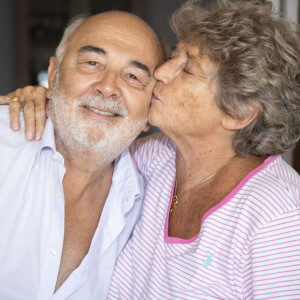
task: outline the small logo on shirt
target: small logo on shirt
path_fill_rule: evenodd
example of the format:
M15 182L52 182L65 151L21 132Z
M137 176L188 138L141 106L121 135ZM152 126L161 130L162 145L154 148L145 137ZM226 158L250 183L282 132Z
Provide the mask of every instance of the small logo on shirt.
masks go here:
M208 266L212 263L211 259L212 261L213 254L210 253L210 255L209 253L203 263L203 267L206 268L210 267Z

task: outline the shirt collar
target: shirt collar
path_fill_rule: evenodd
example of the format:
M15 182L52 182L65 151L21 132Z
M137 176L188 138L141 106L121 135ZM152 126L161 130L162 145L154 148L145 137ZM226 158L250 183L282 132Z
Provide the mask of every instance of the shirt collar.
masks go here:
M131 215L131 210L139 212L142 204L144 193L144 183L141 175L137 172L128 149L126 149L114 160L114 170L111 187L104 206L99 223L93 238L87 260L89 265L93 264L101 258L101 257L118 238L121 234L127 222L127 217L132 219L135 214Z
M127 213L133 205L135 200L144 194L144 184L141 175L137 171L134 164L129 151L127 147L121 154L114 162L114 172L112 180L112 186L128 200L122 203L124 213Z
M123 199L127 199L126 201L122 201L123 213L127 213L133 205L135 200L144 194L144 184L141 175L137 171L135 167L128 148L126 148L114 161L114 171L112 181L112 188L116 189L116 192L124 195ZM56 149L53 124L50 118L47 118L44 132L43 137L40 143L36 156L37 161L39 161L41 153L43 149L48 148L53 149L54 152Z

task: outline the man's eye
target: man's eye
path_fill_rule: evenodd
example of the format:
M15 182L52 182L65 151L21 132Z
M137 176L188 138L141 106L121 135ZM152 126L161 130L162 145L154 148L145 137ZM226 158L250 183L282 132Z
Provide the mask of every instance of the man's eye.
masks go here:
M128 70L124 69L126 70L122 70L121 74L124 81L125 82L126 82L128 86L135 88L139 88L141 89L147 84L147 80L143 77L145 77L144 74L139 74L139 71L132 70Z
M88 61L87 63L92 66L96 66L97 64L97 62L95 61Z
M139 80L135 75L131 74L128 75L130 79L137 80Z

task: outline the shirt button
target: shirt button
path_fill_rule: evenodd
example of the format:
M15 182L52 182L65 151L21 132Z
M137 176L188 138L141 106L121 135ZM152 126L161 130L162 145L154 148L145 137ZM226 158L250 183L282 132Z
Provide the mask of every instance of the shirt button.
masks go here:
M56 256L57 253L56 250L52 249L50 252L51 257L52 256Z
M57 154L55 154L57 153L53 154L52 159L53 157L53 160L57 161L59 158Z
M62 194L59 190L57 193L57 198L59 198L63 195Z

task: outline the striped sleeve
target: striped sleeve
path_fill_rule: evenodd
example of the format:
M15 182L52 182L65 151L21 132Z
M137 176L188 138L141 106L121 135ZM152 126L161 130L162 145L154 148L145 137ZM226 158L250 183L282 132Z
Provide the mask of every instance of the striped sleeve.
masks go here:
M267 224L255 234L247 251L244 267L244 287L243 285L245 299L300 299L300 209L298 206L295 210L281 215Z
M167 136L160 132L146 137L135 140L133 144L130 147L130 152L136 167L138 171L142 174L145 180L147 172L155 159L158 157L163 150L167 149L166 145L173 144Z

